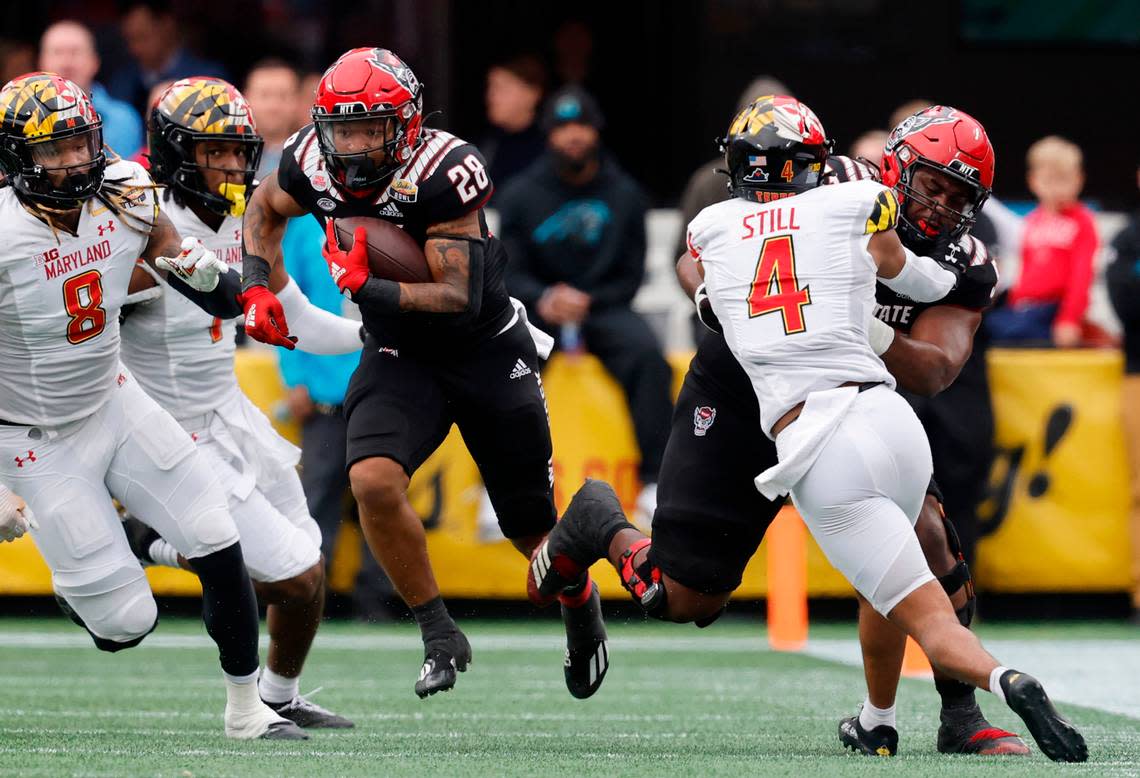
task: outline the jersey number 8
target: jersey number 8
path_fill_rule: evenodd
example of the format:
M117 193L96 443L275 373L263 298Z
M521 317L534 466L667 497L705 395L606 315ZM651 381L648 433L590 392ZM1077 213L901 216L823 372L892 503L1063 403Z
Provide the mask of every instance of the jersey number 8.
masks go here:
M68 341L73 344L80 344L101 334L106 324L106 310L102 307L103 297L100 271L90 270L67 279L62 287L66 313L70 316L66 333Z
M786 336L803 332L806 328L804 319L803 308L811 303L809 287L799 288L795 267L795 257L792 235L781 235L766 238L762 246L754 278L750 286L748 301L750 319L778 311L781 315Z

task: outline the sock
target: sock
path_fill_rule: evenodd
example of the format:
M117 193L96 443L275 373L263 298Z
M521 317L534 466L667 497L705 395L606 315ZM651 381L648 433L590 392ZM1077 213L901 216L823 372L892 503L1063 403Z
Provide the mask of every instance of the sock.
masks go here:
M422 636L425 644L435 640L446 638L453 632L459 631L440 595L429 601L411 609L414 617L421 630Z
M151 559L156 565L179 568L178 551L165 540L160 538L151 543L147 551Z
M896 705L888 708L876 708L867 697L864 702L859 715L859 723L865 731L869 731L879 726L896 727Z
M294 699L299 693L299 677L291 678L279 675L266 666L262 672L258 684L259 693L262 700L268 703L275 704L287 703Z
M248 677L252 673L255 679L259 665L258 650L259 618L255 594L242 557L240 543L235 543L226 548L192 560L202 587L202 612L207 631L218 647L220 663L224 672L231 676ZM257 696L255 685L251 693Z
M963 709L971 710L978 707L974 693L974 687L956 680L936 677L934 683L941 698L943 710L954 710L959 712Z
M234 675L224 672L228 710L242 711L251 710L262 704L257 691L257 671L247 675Z
M991 673L989 677L989 690L1004 703L1006 699L1000 680L1003 674L1009 671L1009 668L1002 666L997 666Z

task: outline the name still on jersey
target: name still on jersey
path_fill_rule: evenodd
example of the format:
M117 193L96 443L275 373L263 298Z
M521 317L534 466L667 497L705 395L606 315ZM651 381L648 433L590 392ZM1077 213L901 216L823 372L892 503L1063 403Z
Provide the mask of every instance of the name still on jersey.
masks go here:
M106 180L120 184L123 217L98 199L90 199L82 208L76 235L50 226L23 207L11 188L0 189L0 227L5 235L0 250L0 365L0 419L21 424L52 426L87 417L103 405L116 385L120 353L119 311L124 303L133 269L149 240L149 228L157 217L157 202L151 178L139 164L119 160L106 167Z
M423 247L429 226L456 220L484 207L494 190L482 155L475 146L442 130L427 128L408 162L395 172L389 186L372 197L358 198L347 195L335 186L321 156L314 127L310 124L286 141L277 175L279 186L323 224L328 218L371 217L383 219L401 227ZM497 334L513 315L504 281L506 255L501 243L489 233L484 216L480 214L480 228L485 241L482 296L479 314L473 321L459 316L412 313L381 315L362 305L361 312L366 330L385 346L411 348L420 346L434 350L462 345Z
M856 181L843 186L819 187L791 197L762 204L737 198L710 206L698 214L689 226L688 243L692 255L704 268L706 287L729 347L747 373L760 405L763 429L767 431L787 411L814 391L831 389L848 382L881 382L893 388L894 380L868 344L867 331L875 303L876 265L866 247L873 233L894 228L899 207L892 191L874 181Z

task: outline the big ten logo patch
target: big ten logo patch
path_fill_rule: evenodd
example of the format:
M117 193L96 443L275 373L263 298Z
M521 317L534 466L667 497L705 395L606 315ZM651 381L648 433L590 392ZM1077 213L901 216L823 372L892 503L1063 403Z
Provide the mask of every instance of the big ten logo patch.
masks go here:
M642 485L638 474L638 460L630 458L614 458L593 457L574 461L560 460L556 454L553 464L555 502L560 514L565 510L574 494L588 478L607 482L613 487L624 509L628 514L632 514Z
M1072 405L1063 403L1053 407L1046 419L1043 434L1039 440L995 447L993 464L984 500L978 508L979 536L985 536L997 531L1008 514L1012 502L1022 493L1031 500L1038 500L1047 496L1055 476L1050 467L1050 460L1073 427L1076 414ZM1034 462L1031 473L1022 472L1025 462Z

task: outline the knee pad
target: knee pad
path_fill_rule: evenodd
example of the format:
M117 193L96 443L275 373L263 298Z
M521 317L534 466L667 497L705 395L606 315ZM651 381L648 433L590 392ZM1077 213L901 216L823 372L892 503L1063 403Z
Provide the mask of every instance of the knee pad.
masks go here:
M964 558L959 537L954 526L942 512L941 516L946 532L949 548L953 556L958 560L956 565L945 575L938 577L939 582L948 596L952 596L965 587L967 600L965 604L955 612L961 624L965 627L969 628L976 613L976 597L970 569Z
M57 593L56 597L62 610L70 619L88 632L97 648L112 653L136 646L157 627L158 620L157 607L145 579L141 579L141 587L136 584L123 587L98 595L87 595L83 609L87 614L86 620L78 614L68 601Z
M648 553L641 565L634 566L634 558L639 551L651 544L651 539L645 538L634 543L622 554L619 574L623 586L648 615L659 620L668 620L666 616L667 607L665 586L661 581L661 570L651 563Z

